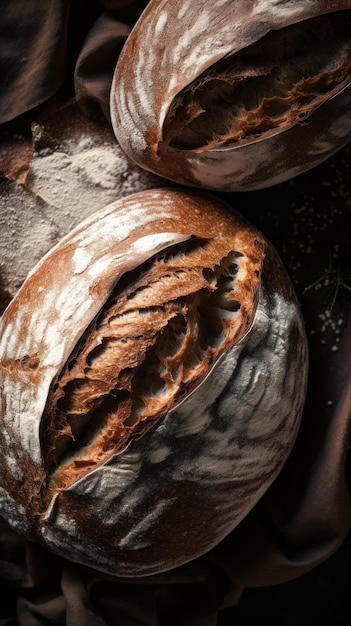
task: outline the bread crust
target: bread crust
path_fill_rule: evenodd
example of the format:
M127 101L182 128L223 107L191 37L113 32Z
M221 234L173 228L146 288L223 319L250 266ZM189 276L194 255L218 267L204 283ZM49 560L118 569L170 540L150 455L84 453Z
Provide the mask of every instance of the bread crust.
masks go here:
M292 0L288 2L255 0L239 2L215 2L210 5L204 0L193 3L180 1L152 0L140 17L122 51L116 67L111 92L110 111L115 134L125 153L142 167L174 181L193 186L228 191L259 189L282 182L316 166L347 143L351 137L350 103L351 99L351 0Z
M288 277L274 249L262 234L223 202L205 193L166 189L145 191L122 199L93 215L60 241L33 270L0 319L1 459L1 496L8 521L18 531L68 558L114 575L143 576L175 567L204 553L231 531L255 504L277 475L290 452L299 426L306 388L307 366L306 340L300 310Z

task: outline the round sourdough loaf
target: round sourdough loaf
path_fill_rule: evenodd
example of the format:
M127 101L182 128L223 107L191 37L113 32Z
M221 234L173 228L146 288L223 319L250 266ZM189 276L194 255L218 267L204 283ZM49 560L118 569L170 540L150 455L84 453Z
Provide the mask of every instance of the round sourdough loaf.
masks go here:
M0 497L1 513L16 531L67 558L113 575L132 577L148 575L173 568L202 555L226 536L249 512L279 473L292 447L299 425L305 396L307 369L306 340L300 310L288 277L277 254L265 237L223 202L202 192L166 189L145 191L123 198L89 217L58 243L32 271L0 319Z

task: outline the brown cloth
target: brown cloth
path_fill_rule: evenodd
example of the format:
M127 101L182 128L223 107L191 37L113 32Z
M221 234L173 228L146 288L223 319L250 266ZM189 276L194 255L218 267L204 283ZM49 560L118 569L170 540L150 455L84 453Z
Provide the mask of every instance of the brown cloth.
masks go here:
M331 598L334 613L327 620L314 603L311 619L305 606L297 616L291 598L278 614L274 607L279 599L278 590L288 581L305 580L308 573L319 572L320 594L311 600L318 603L329 590L323 587L323 566L349 547L346 539L351 523L350 488L351 482L349 449L351 418L351 319L349 312L351 277L351 254L348 238L351 227L351 151L348 147L326 163L292 181L261 192L224 195L225 199L255 222L274 243L291 273L302 307L310 347L310 375L307 399L300 432L292 453L278 479L238 528L208 554L182 567L164 574L143 579L121 580L99 574L57 557L15 535L3 521L0 526L0 578L2 586L0 609L0 625L41 626L48 624L74 626L203 626L240 625L301 626L319 623L345 624ZM40 105L54 95L61 100L75 95L85 115L90 115L101 109L108 120L108 95L114 66L124 41L146 2L122 0L89 1L59 0L2 0L0 27L0 122L4 124ZM255 608L244 603L247 597L257 603ZM336 570L334 591L341 584ZM294 586L291 593L301 593L302 587Z
M30 2L5 0L1 5L0 34L0 79L1 83L0 102L0 123L10 120L45 101L56 92L63 82L65 73L67 53L67 31L70 0L51 0L40 7L40 2Z
M86 111L92 112L100 106L108 118L109 90L113 72L120 50L134 23L147 3L147 0L103 0L99 2L92 0L49 0L43 3L39 0L1 0L0 36L0 124L7 122L36 107L55 94L65 97L71 95L74 86L78 100Z

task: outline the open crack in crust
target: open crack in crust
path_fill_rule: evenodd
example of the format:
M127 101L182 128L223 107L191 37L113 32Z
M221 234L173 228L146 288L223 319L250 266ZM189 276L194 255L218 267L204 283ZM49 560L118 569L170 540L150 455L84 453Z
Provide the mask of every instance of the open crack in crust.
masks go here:
M301 22L280 30L272 31L256 43L243 50L216 63L179 94L172 103L163 126L163 138L159 145L159 154L171 151L200 151L244 144L284 130L298 123L303 123L315 109L351 84L351 11L341 11Z
M93 320L53 384L42 421L42 447L46 454L45 462L47 479L42 495L44 502L49 503L53 494L65 489L127 447L132 440L144 435L148 430L203 382L219 357L247 333L253 321L259 294L260 278L265 256L265 243L256 232L248 232L236 242L230 233L211 238L194 236L187 242L170 248L123 276L98 316ZM233 247L233 242L242 244Z

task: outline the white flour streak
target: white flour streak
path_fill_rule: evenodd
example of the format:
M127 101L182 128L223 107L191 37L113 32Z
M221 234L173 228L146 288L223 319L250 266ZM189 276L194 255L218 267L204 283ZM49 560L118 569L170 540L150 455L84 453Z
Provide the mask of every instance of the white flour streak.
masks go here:
M122 548L137 549L141 546L145 547L145 543L143 543L142 536L144 532L149 530L154 524L155 520L157 520L164 510L170 506L177 498L165 500L160 500L156 506L120 540L119 547Z
M184 2L179 11L177 15L178 20L182 20L185 16L190 6L190 9L193 4L193 0L188 0Z
M161 13L157 21L155 28L155 32L156 36L160 36L162 33L167 22L168 18L168 13L166 12L162 12L164 13Z
M276 21L281 22L282 19L287 19L289 20L307 12L307 6L316 3L303 0L303 2L287 2L283 3L279 1L272 2L272 0L259 0L255 5L252 12L253 17L259 15L261 19L264 17L272 17Z
M91 255L83 248L79 247L75 250L72 261L73 267L73 274L80 274L86 270L91 260Z
M149 49L147 59L142 49L139 50L138 60L135 71L135 77L136 89L131 91L138 94L138 103L148 117L153 120L155 115L153 103L150 99L150 95L153 91L149 89L148 81L146 77L148 64L154 65L155 61L149 58L153 56L152 47ZM141 117L139 111L134 119Z
M188 240L191 235L186 235L174 233L169 233L158 233L147 235L133 242L132 248L136 251L140 253L148 252L152 255L168 247L177 243L183 242Z

